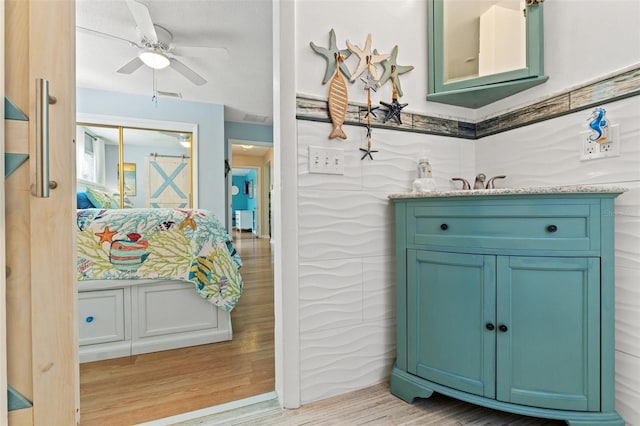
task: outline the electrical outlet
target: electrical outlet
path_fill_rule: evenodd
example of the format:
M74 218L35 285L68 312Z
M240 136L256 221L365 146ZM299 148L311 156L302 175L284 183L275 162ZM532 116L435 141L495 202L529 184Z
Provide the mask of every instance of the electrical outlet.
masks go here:
M309 173L333 174L344 175L344 149L340 148L328 148L309 146Z
M615 145L611 142L605 142L607 143L602 143L598 144L600 153L601 152L613 152L614 146Z
M588 139L592 132L580 132L580 143L579 147L580 151L580 159L584 161L601 158L620 156L620 148L619 125L617 124L611 126L609 139L605 142L599 143Z

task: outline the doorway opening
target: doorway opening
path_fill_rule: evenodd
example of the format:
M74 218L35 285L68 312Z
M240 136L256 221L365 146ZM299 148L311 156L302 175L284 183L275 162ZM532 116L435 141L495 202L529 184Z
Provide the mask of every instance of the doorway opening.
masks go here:
M243 239L234 237L232 228L227 228L243 263L240 273L244 282L243 293L231 314L233 333L232 340L208 344L80 363L80 397L82 426L109 424L132 424L170 417L272 392L275 388L274 330L274 281L272 247L268 238L260 238L264 226L256 213L256 221L250 226L257 233L253 238ZM255 182L242 188L253 195L258 206L264 205L261 199L264 168L255 168Z

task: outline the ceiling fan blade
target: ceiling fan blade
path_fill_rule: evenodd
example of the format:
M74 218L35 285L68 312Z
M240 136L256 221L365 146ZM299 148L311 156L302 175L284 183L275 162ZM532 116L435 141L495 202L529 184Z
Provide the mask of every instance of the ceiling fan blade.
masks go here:
M172 92L162 91L158 90L157 93L160 96L177 98L181 99L182 97L181 93L179 92Z
M175 70L181 74L195 85L200 86L208 82L202 77L190 68L178 60L174 58L170 58L170 66Z
M134 58L126 64L121 67L121 68L117 70L118 73L129 74L133 73L135 71L143 65L143 62L137 56Z
M127 43L133 47L142 48L139 44L133 41L110 34L91 29L79 26L75 28L80 32L104 38L110 39L114 39L122 41Z
M153 44L158 43L158 37L148 9L145 5L133 0L126 0L127 5L135 21L141 37L146 39Z

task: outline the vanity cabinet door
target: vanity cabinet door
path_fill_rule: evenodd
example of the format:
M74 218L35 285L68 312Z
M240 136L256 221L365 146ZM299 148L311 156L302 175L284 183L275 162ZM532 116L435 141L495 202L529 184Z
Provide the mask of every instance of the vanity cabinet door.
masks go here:
M495 397L495 310L495 257L491 256L438 252L420 250L407 250L407 286L408 369L410 373L439 384L474 394L491 398Z
M598 411L600 407L600 259L595 258L497 257L497 322L496 326L497 350L497 400L530 406L582 411Z

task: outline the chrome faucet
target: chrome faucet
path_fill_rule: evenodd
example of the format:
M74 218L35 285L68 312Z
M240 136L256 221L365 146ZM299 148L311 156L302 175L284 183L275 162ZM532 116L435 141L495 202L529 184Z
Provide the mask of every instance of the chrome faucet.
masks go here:
M470 186L469 182L466 179L458 177L455 177L450 180L455 181L460 181L463 183L462 190L467 190L471 189Z
M497 179L502 179L506 178L506 175L502 175L493 177L488 180L485 187L486 174L481 173L476 176L474 184L473 189L495 189L494 181ZM462 181L462 190L468 190L472 189L469 182L465 179L460 177L455 177L450 180L455 181Z
M484 189L484 182L486 178L486 175L482 173L481 173L476 176L476 177L473 189Z
M486 189L495 189L494 182L497 179L502 179L506 178L506 175L499 175L501 176L497 176L490 178L486 185Z

